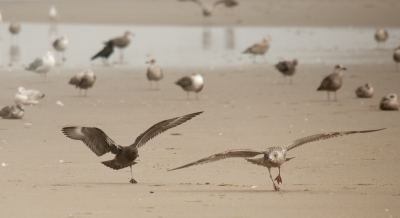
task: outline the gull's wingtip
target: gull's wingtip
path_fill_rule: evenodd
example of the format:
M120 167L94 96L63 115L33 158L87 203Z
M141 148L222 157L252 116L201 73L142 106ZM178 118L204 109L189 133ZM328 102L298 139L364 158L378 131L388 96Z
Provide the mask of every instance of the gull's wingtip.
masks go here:
M360 133L366 133L379 131L387 129L388 128L383 128L379 129L371 130L360 131Z

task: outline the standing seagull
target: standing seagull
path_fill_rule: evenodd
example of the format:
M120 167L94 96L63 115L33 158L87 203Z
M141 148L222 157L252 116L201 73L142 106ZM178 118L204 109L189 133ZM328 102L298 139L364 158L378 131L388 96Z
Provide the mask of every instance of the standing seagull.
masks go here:
M390 94L384 97L383 97L380 103L380 109L383 110L399 110L399 104L397 98L397 94Z
M35 105L39 103L39 100L43 99L45 96L45 94L40 92L41 91L33 90L27 90L23 87L19 87L14 99L16 104L31 105Z
M373 92L374 90L370 83L367 83L363 86L361 86L356 89L355 92L358 98L371 98L373 96Z
M321 83L317 91L327 91L328 95L328 101L330 101L330 96L329 92L334 92L335 94L335 101L337 101L336 91L342 86L343 82L343 70L347 70L346 68L341 65L336 65L333 73L325 77Z
M62 54L62 61L64 62L66 60L65 55L65 51L68 47L69 42L66 36L64 35L59 38L58 38L53 42L53 46L56 51Z
M201 91L202 90L204 86L204 82L203 77L199 74L196 73L191 76L187 76L183 77L176 82L174 83L179 86L184 90L187 91L187 96L189 100L189 91L196 92L196 99L198 100L198 96L197 93Z
M79 95L81 95L81 89L85 89L86 91L84 96L86 97L87 93L87 90L93 86L96 80L96 77L94 73L90 70L86 70L78 73L73 77L70 79L69 84L76 86L76 88L79 88Z
M92 60L96 59L98 57L102 57L104 62L104 60L107 60L108 61L109 56L114 52L114 48L113 41L109 40L111 41L108 41L105 47L99 52L94 56L90 59Z
M49 17L50 21L54 22L58 20L59 18L59 16L55 6L53 4L50 8L49 13Z
M35 72L40 74L44 74L45 80L46 78L46 74L53 68L55 64L55 60L53 55L51 51L48 51L45 56L41 57L43 58L38 58L33 61L26 70Z
M285 162L290 160L295 157L291 157L287 158L286 155L287 151L304 144L316 141L323 140L335 137L343 136L351 134L360 133L366 133L379 131L384 129L376 129L378 130L354 131L336 132L317 134L306 137L296 140L288 145L284 147L270 147L265 150L241 149L230 150L207 157L180 167L169 170L170 171L188 167L216 161L228 158L232 158L237 157L245 158L247 161L257 165L267 167L269 171L269 175L273 185L275 191L279 191L281 189L277 186L283 181L280 175L280 168ZM271 173L271 168L279 168L279 173L275 180L277 181L278 185L274 183ZM247 159L248 158L252 158L258 155L264 155L260 158L254 159Z
M23 115L24 117L24 112L25 112L22 105L21 104L17 104L17 105L14 106L14 105L10 107L11 106L7 106L0 110L0 117L2 117L4 119L22 119Z
M397 48L395 48L393 56L394 62L395 60L396 68L397 73L399 69L398 65L400 64L400 46Z
M375 34L375 38L378 44L378 50L380 47L380 45L382 42L384 47L384 44L387 40L389 38L389 34L388 34L387 30L386 30L382 28L378 28Z
M120 49L120 59L121 63L122 63L124 59L123 50L124 49L130 44L132 37L132 33L130 31L126 31L124 35L120 37L117 37L109 41L113 41L114 46L115 46Z
M256 63L256 59L257 55L262 55L266 61L266 57L265 54L268 50L270 46L270 43L271 39L267 34L263 40L262 42L257 43L246 49L243 53L244 54L252 54L254 57L254 63Z
M150 63L150 66L147 71L147 77L150 83L150 89L152 89L152 81L156 81L157 83L157 90L158 88L158 81L162 79L163 78L163 74L162 70L157 64L156 60L153 59L148 62L145 63Z
M294 61L282 61L276 64L275 66L277 70L281 72L284 76L286 79L286 76L290 76L290 82L292 85L292 77L296 72L296 67L298 63L297 59L292 60Z
M100 129L95 127L78 127L74 126L70 127L63 127L62 132L69 138L83 141L97 156L101 156L111 151L111 152L117 156L112 160L101 162L106 166L116 170L122 169L129 166L131 171L131 178L130 183L134 184L137 183L133 178L132 171L132 165L136 164L135 159L139 156L138 149L151 139L165 131L181 124L202 113L201 111L196 113L190 114L160 122L154 125L137 137L134 143L129 146L124 146L118 145Z

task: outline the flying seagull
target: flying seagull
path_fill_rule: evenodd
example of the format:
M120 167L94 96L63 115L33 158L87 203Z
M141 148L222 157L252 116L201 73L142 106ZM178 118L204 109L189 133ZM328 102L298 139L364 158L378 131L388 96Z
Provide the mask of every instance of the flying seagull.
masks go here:
M354 131L336 132L317 134L306 137L296 140L288 145L284 147L271 147L264 150L244 149L240 149L230 150L213 155L188 164L180 167L169 170L170 171L184 168L188 167L212 162L228 158L233 158L238 157L245 158L247 161L257 165L267 167L269 171L269 175L273 185L275 191L279 191L280 189L273 179L271 173L271 168L279 168L279 174L275 179L278 184L282 183L282 179L280 175L280 168L285 162L295 158L293 157L286 158L286 153L290 150L301 145L312 142L351 134L360 133L366 133L378 131L385 129L385 128L381 129L373 130L358 131ZM264 155L260 158L252 159L247 159L258 155Z
M70 79L69 84L74 85L75 87L80 89L79 92L80 96L81 94L81 89L85 89L86 90L85 94L85 98L87 94L87 90L93 86L96 80L96 77L93 71L89 70L85 70L78 73Z
M333 73L325 77L321 83L317 91L327 91L328 95L328 101L330 101L330 92L334 92L335 94L335 101L337 101L336 91L341 88L341 87L343 83L343 70L348 70L342 65L336 65Z
M167 120L162 121L154 125L137 137L134 143L129 146L124 146L118 145L100 129L95 127L77 127L79 126L63 127L62 132L69 138L76 140L80 140L84 142L97 156L101 156L109 152L110 152L116 155L114 159L102 162L106 166L116 170L122 169L129 166L131 171L131 178L130 183L134 184L137 183L133 178L132 171L132 165L136 164L135 160L139 156L138 149L151 139L165 131L181 124L202 113L203 112L198 112Z
M109 56L114 52L114 44L112 40L111 40L107 42L105 47L99 52L94 56L90 59L93 60L97 58L97 57L101 57L105 59L106 60L108 60Z

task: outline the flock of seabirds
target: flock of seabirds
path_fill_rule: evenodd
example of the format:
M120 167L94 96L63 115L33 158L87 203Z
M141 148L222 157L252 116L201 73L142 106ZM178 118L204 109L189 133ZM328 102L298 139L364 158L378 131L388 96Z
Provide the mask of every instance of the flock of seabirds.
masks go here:
M111 151L115 156L112 160L101 162L106 166L116 170L130 167L131 175L130 184L138 183L133 177L132 166L136 164L135 160L139 157L138 149L146 144L149 140L166 131L188 121L204 112L198 112L162 121L152 126L137 137L134 143L128 146L122 146L117 144L100 129L95 127L89 127L71 126L62 128L62 133L69 138L81 141L99 157ZM317 134L298 139L285 146L270 147L265 150L243 149L228 150L170 170L170 171L230 158L243 158L251 163L268 168L270 178L275 191L281 190L278 186L282 181L280 169L283 164L295 157L286 157L288 151L303 144L358 133L368 133L383 130L384 129L336 132ZM20 86L15 96L15 105L4 107L0 112L0 116L4 119L21 119L25 114L24 105L33 105L38 104L40 99L44 98L45 94L35 90L27 90ZM90 59L102 58L106 61L114 51L114 47L121 49L121 61L123 57L123 49L129 45L133 35L128 30L124 35L107 41L103 49ZM333 73L324 78L317 90L322 91L327 91L330 102L330 92L334 92L337 101L336 91L340 89L343 83L343 72L347 69L341 65L335 65ZM45 56L36 59L25 69L45 76L55 65L55 59L51 51L48 51ZM174 83L186 91L189 99L189 92L195 92L197 97L197 93L203 89L204 81L200 74L196 74L182 78ZM92 88L97 78L92 70L86 70L76 74L70 79L69 83L77 88L86 90ZM214 8L222 4L231 9L239 5L236 0L218 0L212 6L203 4L200 0L177 0L184 2L194 2L200 6L204 17L211 16ZM254 55L254 62L257 56L265 56L270 46L270 37L266 36L263 41L255 44L246 49L243 53ZM153 82L158 83L163 77L163 71L157 64L156 60L152 59L148 62L150 65L147 71L147 78L150 82L150 90ZM275 65L276 69L285 76L291 77L296 74L297 59L290 61L281 61ZM396 94L390 94L382 98L379 109L386 110L400 110ZM358 98L372 98L374 89L369 82L363 86L358 87L355 91ZM62 53L62 60L65 61L64 51L68 48L68 40L66 36L62 36L53 42L53 46L56 51ZM385 29L379 28L375 34L375 38L378 43L378 47L390 37ZM13 20L9 26L10 33L16 35L22 30L20 24ZM59 17L55 6L51 6L48 17L55 22ZM400 46L394 50L393 58L396 63L396 70L400 62ZM279 168L279 174L274 180L271 174L271 168ZM0 13L0 22L3 20Z

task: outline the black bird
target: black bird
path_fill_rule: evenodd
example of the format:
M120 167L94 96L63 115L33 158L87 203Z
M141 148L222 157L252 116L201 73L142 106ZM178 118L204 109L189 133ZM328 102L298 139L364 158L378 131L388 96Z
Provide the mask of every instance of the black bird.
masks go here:
M99 52L94 56L90 59L93 60L97 58L97 57L101 57L107 59L108 59L110 55L114 52L114 42L111 40L107 42L105 47Z
M131 177L130 184L138 183L133 179L132 170L132 165L136 164L135 160L138 156L138 148L142 146L151 139L165 131L181 124L204 112L197 112L194 113L162 121L154 125L137 137L134 143L129 146L119 146L100 129L95 127L82 127L74 126L62 128L62 132L69 138L83 141L97 156L101 156L109 152L110 152L116 155L114 159L112 160L101 162L106 166L116 170L122 169L129 166L131 171Z

